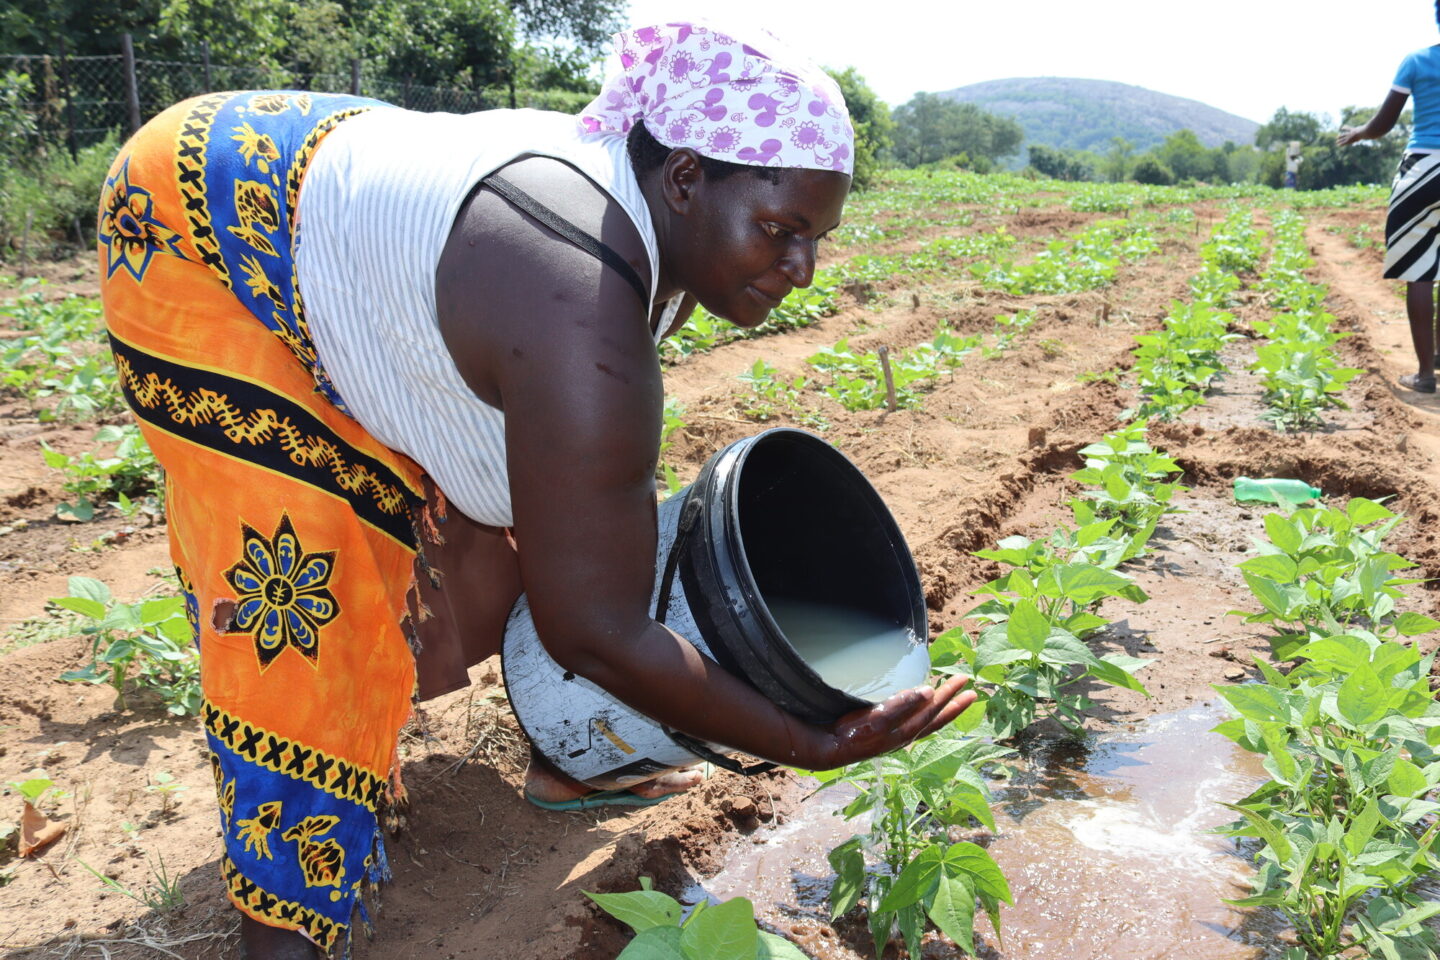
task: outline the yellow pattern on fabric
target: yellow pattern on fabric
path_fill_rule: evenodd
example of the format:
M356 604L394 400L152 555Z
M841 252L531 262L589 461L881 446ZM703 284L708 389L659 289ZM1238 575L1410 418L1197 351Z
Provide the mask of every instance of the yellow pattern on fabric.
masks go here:
M306 552L286 511L272 537L268 537L242 520L242 559L225 572L225 577L237 594L235 612L227 633L250 633L255 638L257 658L262 672L289 646L318 668L321 630L338 616L341 608L327 587L335 566L336 550Z
M306 746L233 716L207 700L201 705L205 728L246 761L305 782L334 796L354 802L375 811L386 794L387 782L374 774L315 748Z
M255 445L275 441L296 465L328 467L340 487L348 493L369 493L381 511L388 514L401 514L409 510L404 493L400 488L385 482L363 465L349 464L341 450L324 438L307 435L287 417L281 417L272 409L242 410L221 394L209 390L187 391L153 373L137 376L128 359L122 355L116 355L117 379L136 404L147 409L165 408L174 423L184 425L211 422L218 423L232 443Z
M265 296L280 309L284 307L283 293L279 289L264 273L264 269L256 257L247 255L241 258L241 267L246 276L245 281L246 285L256 297Z
M289 929L303 929L322 950L328 951L347 928L346 924L337 923L295 902L284 900L267 893L245 877L239 868L227 855L221 861L222 875L231 899L245 908L251 915L270 921L271 925Z
M254 162L262 173L269 173L269 164L280 159L280 153L272 137L267 134L257 132L249 122L231 128L234 134L231 139L238 142L238 150L247 163Z
M279 215L275 193L269 185L253 180L236 180L234 196L235 212L240 225L225 228L232 234L263 253L273 256L280 256L271 240L261 232L274 233L280 228Z
M227 830L233 816L235 790L235 779L225 781L222 765L219 756L210 750L209 755L219 804L222 814L222 827Z
M327 832L340 822L338 817L331 815L313 815L305 818L282 835L282 840L298 842L298 854L304 880L306 886L341 886L345 875L344 861L345 855L343 847L333 838L317 842L314 837Z
M181 124L177 140L176 160L179 191L184 201L185 215L191 227L191 237L203 261L228 289L233 289L230 276L216 240L209 210L205 180L206 152L210 131L217 112L230 98L230 94L216 94L197 101Z
M282 804L279 800L259 804L255 817L236 820L237 837L244 840L247 853L253 847L257 859L273 859L269 844L269 834L278 826L282 810ZM290 839L287 833L282 839Z

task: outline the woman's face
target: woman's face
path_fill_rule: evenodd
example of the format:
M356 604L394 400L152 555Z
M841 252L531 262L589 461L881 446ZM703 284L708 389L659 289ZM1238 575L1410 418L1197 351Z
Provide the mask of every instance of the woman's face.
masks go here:
M814 277L818 241L838 225L851 181L849 176L836 172L793 168L780 170L777 184L745 171L717 180L702 175L693 180L681 214L669 269L677 284L695 296L708 311L745 328L760 324L794 287L809 287Z

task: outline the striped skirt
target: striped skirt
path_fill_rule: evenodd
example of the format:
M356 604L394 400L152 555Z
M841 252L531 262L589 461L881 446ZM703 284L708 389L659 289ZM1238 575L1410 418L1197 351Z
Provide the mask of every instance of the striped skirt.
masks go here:
M300 180L317 144L343 118L381 105L361 98L285 92L215 94L184 102L157 116L121 149L103 188L98 227L104 309L122 389L166 475L169 544L200 649L203 715L224 837L220 869L229 897L240 910L263 923L300 931L325 950L344 942L364 889L386 876L380 822L398 794L397 735L410 714L415 675L407 594L414 584L418 508L425 498L418 466L378 442L347 414L319 368L294 279L292 229Z
M1383 278L1417 282L1435 281L1440 267L1440 153L1408 153L1401 161L1393 183L1386 223L1387 250Z

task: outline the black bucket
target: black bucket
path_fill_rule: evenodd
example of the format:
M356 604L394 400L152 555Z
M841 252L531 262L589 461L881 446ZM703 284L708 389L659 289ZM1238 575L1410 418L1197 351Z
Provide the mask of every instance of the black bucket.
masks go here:
M767 603L784 600L853 613L908 634L919 644L927 638L927 614L918 574L900 531L875 490L850 461L819 437L793 429L773 429L728 445L710 459L693 485L659 506L655 616L727 670L746 680L781 708L811 722L826 723L871 703L827 684L784 635ZM567 775L601 789L626 787L703 758L748 774L769 765L746 768L723 756L728 747L697 741L639 714L587 680L561 668L543 649L523 595L509 617L503 649L505 680L516 716L537 749Z
M917 570L900 530L875 489L845 456L821 439L802 431L780 427L730 444L710 459L687 494L703 505L681 544L678 568L693 615L716 660L729 671L743 677L783 709L812 722L825 723L870 704L826 684L785 637L766 603L777 598L851 610L907 629L922 642L927 636L927 609Z

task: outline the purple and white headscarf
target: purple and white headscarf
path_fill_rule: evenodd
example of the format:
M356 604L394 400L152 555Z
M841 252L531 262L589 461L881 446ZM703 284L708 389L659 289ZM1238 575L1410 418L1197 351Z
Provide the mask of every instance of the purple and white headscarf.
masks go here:
M708 25L679 22L628 30L612 38L621 69L607 78L598 96L578 116L584 132L627 133L639 119L660 144L673 148L688 147L707 157L749 165L808 168L853 173L854 132L840 89L828 75L765 31L742 42Z

